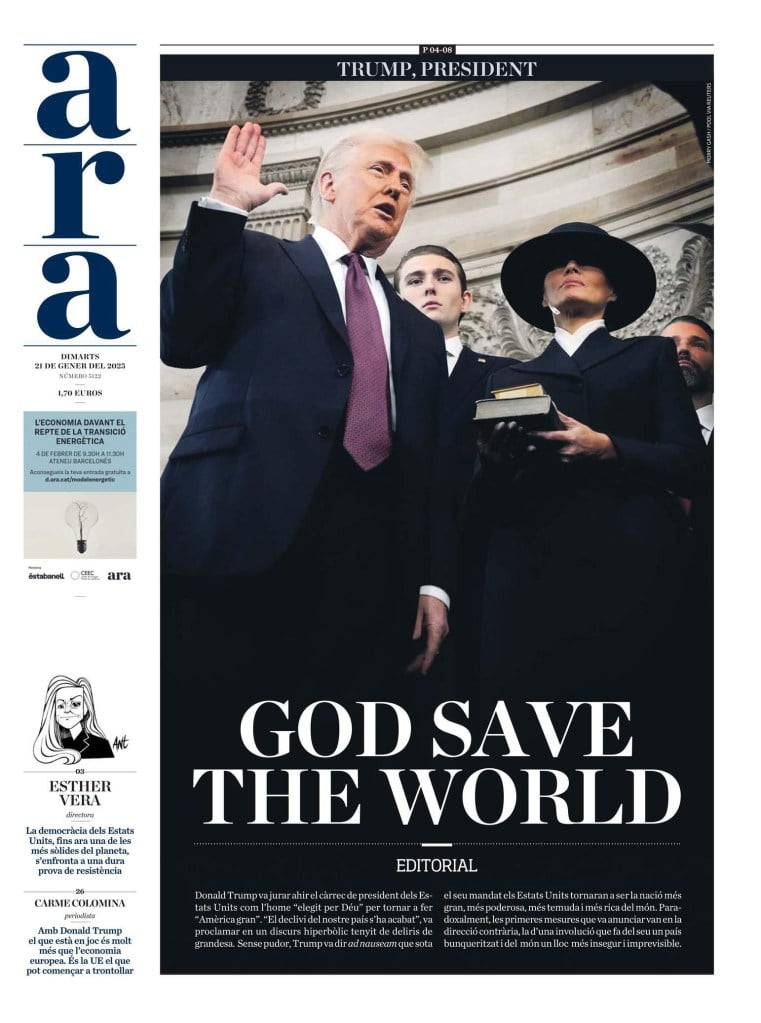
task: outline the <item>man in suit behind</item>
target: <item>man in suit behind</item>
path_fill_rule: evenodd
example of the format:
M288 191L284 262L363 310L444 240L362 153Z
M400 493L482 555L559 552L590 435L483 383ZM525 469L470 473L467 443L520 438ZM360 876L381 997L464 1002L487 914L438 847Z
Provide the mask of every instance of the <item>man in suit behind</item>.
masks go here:
M681 371L695 410L706 446L708 468L702 486L693 492L687 506L689 510L690 537L689 550L692 575L690 582L708 599L713 591L713 537L714 529L713 496L714 408L713 401L714 379L714 330L706 321L698 317L687 314L673 318L661 329L661 336L674 341Z
M174 367L206 365L185 430L163 475L163 554L168 627L196 646L199 628L208 633L210 616L217 630L212 646L227 649L226 666L233 671L255 653L259 667L338 694L372 666L395 667L412 632L422 644L409 667L426 673L446 633L452 520L447 473L446 369L440 328L397 298L375 262L395 238L409 207L423 153L416 144L381 133L353 136L340 141L324 155L311 191L315 235L294 243L244 229L247 212L288 189L280 183L262 184L260 177L266 142L257 124L231 128L218 157L210 197L194 205L162 294L162 358Z
M704 441L709 444L713 431L714 330L708 323L700 318L690 315L684 315L673 318L661 329L661 336L672 339L675 345L680 367L700 423Z

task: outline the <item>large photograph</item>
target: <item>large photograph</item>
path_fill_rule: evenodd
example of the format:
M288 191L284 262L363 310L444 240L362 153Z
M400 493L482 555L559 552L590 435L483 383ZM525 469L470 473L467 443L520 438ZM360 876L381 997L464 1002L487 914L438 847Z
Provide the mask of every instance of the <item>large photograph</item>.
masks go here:
M713 315L712 63L703 57L462 58L442 54L403 58L163 56L161 73L162 205L162 971L169 973L707 973L712 969L712 636L683 630L680 611L695 594L712 604Z

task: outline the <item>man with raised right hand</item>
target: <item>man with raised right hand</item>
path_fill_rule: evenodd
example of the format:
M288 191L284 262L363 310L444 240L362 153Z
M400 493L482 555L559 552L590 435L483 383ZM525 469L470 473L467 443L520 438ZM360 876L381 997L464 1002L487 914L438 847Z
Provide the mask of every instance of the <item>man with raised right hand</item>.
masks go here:
M163 554L167 616L198 648L211 623L241 663L248 653L261 665L341 691L359 677L393 671L412 655L411 668L426 674L446 634L453 524L447 472L446 366L441 328L397 297L376 264L396 236L409 207L424 154L415 143L379 132L343 138L324 155L311 190L315 234L295 243L245 229L246 213L287 190L281 183L261 183L265 141L257 124L231 128L219 155L210 196L193 207L162 295L162 357L170 366L206 366L184 432L170 458L163 480Z

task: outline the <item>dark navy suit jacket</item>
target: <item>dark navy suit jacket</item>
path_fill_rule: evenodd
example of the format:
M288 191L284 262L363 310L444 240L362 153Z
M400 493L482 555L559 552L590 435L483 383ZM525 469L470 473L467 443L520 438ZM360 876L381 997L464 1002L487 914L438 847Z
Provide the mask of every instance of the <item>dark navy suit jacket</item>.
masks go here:
M459 507L473 476L476 464L476 425L473 421L476 401L486 397L486 384L490 375L500 368L508 364L508 359L477 353L464 346L449 378L449 396L450 412L453 429L454 455L453 463L455 491Z
M275 564L295 537L326 466L333 443L340 442L353 365L347 332L336 288L323 255L311 237L295 243L244 229L244 217L193 206L171 270L162 284L162 359L171 366L205 366L185 430L171 455L162 482L162 550L164 570L174 575L254 575ZM405 569L404 592L411 601L422 583L450 589L453 521L449 468L450 450L445 352L440 328L396 295L379 272L388 299L391 321L391 361L396 403L394 447L398 544Z

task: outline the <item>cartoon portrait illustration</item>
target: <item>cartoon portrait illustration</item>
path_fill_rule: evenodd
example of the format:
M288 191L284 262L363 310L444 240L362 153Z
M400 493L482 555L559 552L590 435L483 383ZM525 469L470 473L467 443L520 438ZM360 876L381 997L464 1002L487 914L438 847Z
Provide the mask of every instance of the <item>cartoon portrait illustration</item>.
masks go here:
M52 678L48 685L39 733L33 745L34 756L40 763L51 763L60 760L69 765L78 763L81 759L110 758L114 756L111 746L96 718L92 688L89 681L82 677L75 680L66 676L59 675Z

